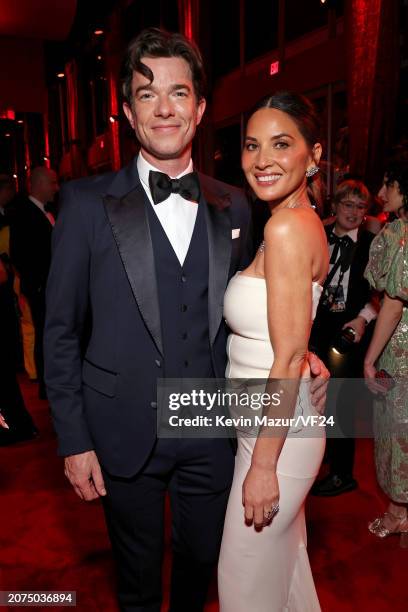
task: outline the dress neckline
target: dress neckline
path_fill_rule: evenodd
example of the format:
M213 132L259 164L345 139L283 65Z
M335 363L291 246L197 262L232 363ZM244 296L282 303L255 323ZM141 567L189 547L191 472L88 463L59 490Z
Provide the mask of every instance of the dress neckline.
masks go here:
M242 273L242 271L238 271L235 275L235 279L239 276L241 278L259 281L263 281L265 284L265 278L263 277L255 276ZM323 286L317 281L312 281L312 285L316 285L317 286L323 290Z

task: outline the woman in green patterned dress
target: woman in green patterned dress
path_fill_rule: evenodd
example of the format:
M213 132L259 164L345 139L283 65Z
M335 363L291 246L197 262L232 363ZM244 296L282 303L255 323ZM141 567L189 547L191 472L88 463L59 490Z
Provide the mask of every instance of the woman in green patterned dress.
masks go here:
M392 534L401 534L401 546L408 547L408 389L407 385L408 375L408 162L400 161L392 164L385 173L384 183L378 195L384 200L384 211L389 212L395 220L387 224L372 242L369 261L365 275L373 288L384 293L372 340L366 354L364 372L368 386L375 392L381 390L377 397L384 399L375 402L375 456L377 476L380 486L391 501L384 515L371 522L368 527L372 533L382 538ZM381 369L394 379L395 386L384 395L384 387L380 387L375 375Z

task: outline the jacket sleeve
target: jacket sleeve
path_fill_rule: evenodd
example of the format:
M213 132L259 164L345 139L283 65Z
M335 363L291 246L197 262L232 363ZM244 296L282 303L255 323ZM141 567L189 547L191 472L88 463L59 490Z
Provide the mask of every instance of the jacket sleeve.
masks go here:
M238 269L242 270L249 266L254 257L253 230L252 212L248 199L244 193L242 195L242 209L243 221L242 225L243 237L242 247L240 261Z
M46 293L46 320L44 338L45 379L54 423L59 442L58 454L65 456L92 450L93 445L84 415L82 384L81 341L88 307L90 252L90 243L81 206L86 206L86 201L79 200L72 185L66 185L61 194L61 210L53 232L52 247L52 258Z

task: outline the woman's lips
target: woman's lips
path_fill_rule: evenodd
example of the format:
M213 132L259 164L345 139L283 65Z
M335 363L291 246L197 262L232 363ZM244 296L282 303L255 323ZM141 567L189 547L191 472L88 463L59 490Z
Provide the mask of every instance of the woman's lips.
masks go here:
M264 174L254 175L255 179L257 183L258 184L262 186L268 186L276 184L276 182L280 179L282 175L280 174L275 173L272 173L268 174Z

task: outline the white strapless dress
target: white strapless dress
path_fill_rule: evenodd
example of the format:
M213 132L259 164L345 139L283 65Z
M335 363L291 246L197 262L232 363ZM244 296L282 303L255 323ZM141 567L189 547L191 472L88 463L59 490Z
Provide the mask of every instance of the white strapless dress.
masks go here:
M250 465L256 437L239 436L234 475L225 521L218 573L220 612L318 612L320 608L306 549L306 531L304 509L305 499L318 473L325 449L325 437L323 427L308 433L305 428L290 433L286 439L279 458L277 470L280 492L279 510L271 524L259 531L245 524L242 500L242 486ZM224 315L232 332L228 340L228 363L226 377L244 379L258 378L267 379L274 357L268 331L266 283L264 279L237 274L230 281L224 300ZM310 401L307 381L303 381L300 388L295 414L317 414ZM313 299L312 321L323 289L320 284L314 283L311 288Z

